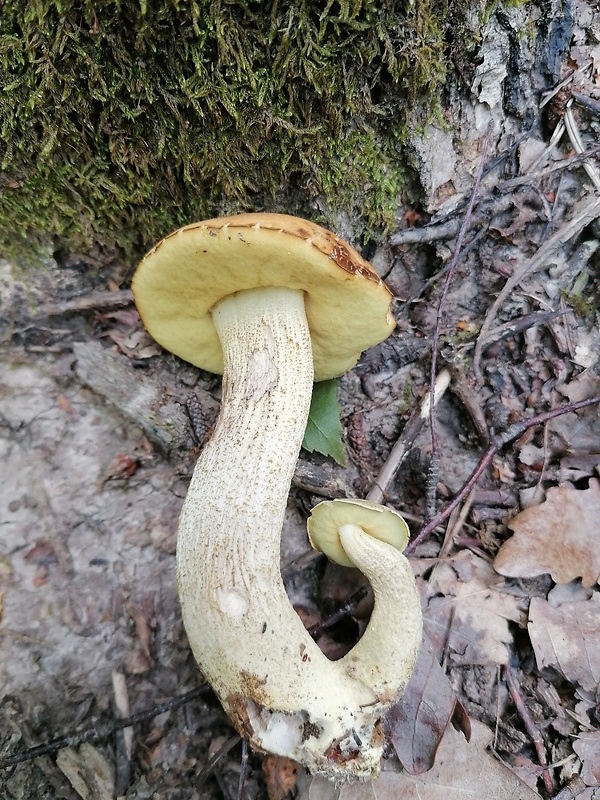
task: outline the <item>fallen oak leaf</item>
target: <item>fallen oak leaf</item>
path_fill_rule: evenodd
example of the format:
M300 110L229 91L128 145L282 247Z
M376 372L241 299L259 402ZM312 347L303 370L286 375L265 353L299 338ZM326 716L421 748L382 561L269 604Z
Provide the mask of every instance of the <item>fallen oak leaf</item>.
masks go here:
M399 800L443 800L465 798L476 798L480 800L540 800L540 795L531 789L509 768L490 754L486 749L493 739L493 733L483 724L475 720L473 724L471 741L467 742L463 735L449 726L440 746L434 767L423 775L413 776L397 771L398 767L390 763L384 764L384 771L379 778L360 784L348 784L339 788L323 777L309 778L298 795L298 800Z
M590 600L564 603L556 609L540 597L533 597L530 604L528 630L539 670L549 666L559 671L569 682L574 683L589 691L594 691L600 680L600 593L595 592Z
M514 531L514 535L502 545L494 561L494 570L503 575L513 577L534 577L548 572L556 583L567 583L580 576L584 587L594 586L600 575L600 481L591 478L588 489L578 490L567 483L563 486L550 488L543 503L527 508L506 524Z
M587 786L593 787L600 786L600 731L592 731L581 734L573 744L573 748L581 760L583 766L581 776Z
M512 620L524 628L526 622L525 615L521 609L519 598L503 591L496 573L488 562L468 551L464 551L437 565L428 583L429 600L424 610L424 629L438 652L438 656L445 651L453 664L506 664L509 657L509 647L514 637L509 624Z

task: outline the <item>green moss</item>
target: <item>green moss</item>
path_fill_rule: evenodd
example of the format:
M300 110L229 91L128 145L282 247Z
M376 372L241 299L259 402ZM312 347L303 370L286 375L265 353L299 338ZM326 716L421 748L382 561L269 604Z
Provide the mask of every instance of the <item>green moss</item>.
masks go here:
M397 408L398 414L402 416L410 412L414 408L413 385L412 378L409 377L404 386L401 399L398 403Z
M398 152L408 129L431 112L445 77L448 56L447 26L464 15L468 0L320 0L269 0L106 0L5 0L0 11L0 136L6 144L0 166L0 249L7 253L48 236L60 247L119 246L133 258L175 226L220 213L265 207L311 213L311 199L322 194L330 207L360 214L367 228L389 225L407 173Z
M584 318L593 316L598 310L596 299L592 297L587 297L575 291L571 292L561 291L561 295L571 307L578 318Z

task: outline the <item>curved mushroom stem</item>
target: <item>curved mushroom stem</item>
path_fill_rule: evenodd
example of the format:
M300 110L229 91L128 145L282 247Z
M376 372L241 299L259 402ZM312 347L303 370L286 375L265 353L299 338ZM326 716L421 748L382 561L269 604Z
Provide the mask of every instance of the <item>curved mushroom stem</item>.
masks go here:
M347 555L369 580L374 592L374 606L368 626L363 636L350 652L339 663L345 666L349 674L371 687L381 702L393 702L404 690L415 664L422 638L422 615L420 598L408 559L391 545L373 538L357 525L346 524L339 527L340 540Z
M224 351L223 401L215 432L199 458L180 518L177 549L178 582L184 623L195 658L238 730L255 748L287 756L306 765L312 771L340 779L378 773L383 739L379 721L390 702L391 682L379 677L374 684L385 687L385 699L369 683L377 654L330 663L306 631L286 595L280 571L280 537L291 478L304 433L310 402L313 374L310 336L305 316L303 294L293 289L252 289L229 296L214 307L213 316ZM357 564L369 560L360 544L349 543L349 551L357 553ZM378 614L392 617L403 613L381 604ZM361 671L359 664L366 658L371 666ZM377 581L374 561L368 576Z

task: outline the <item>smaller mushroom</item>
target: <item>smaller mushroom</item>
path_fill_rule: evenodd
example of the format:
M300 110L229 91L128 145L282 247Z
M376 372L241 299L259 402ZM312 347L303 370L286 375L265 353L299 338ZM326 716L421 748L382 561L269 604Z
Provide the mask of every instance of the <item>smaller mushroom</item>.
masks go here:
M408 527L402 516L392 509L364 500L348 499L321 502L314 507L308 521L309 538L313 547L341 565L357 567L368 579L373 589L374 607L368 626L363 636L350 652L338 662L351 676L372 689L383 711L393 703L403 692L413 671L422 637L422 615L420 599L409 561L402 553L408 542Z
M307 523L309 539L313 548L323 553L331 560L343 566L351 567L356 566L346 554L340 538L339 530L341 526L351 522L361 527L363 531L376 539L386 542L401 552L406 548L409 538L409 529L403 517L397 512L385 506L367 500L347 498L321 502L314 507Z

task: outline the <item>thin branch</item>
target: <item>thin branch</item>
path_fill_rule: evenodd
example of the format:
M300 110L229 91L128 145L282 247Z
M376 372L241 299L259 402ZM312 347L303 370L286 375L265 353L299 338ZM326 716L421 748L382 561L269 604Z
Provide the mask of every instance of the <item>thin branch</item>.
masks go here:
M450 284L453 278L463 242L469 226L482 177L493 130L493 121L489 122L483 145L480 162L471 195L457 240L453 256L444 283L438 307L436 324L433 337L430 376L430 423L432 447L428 479L426 516L427 520L435 515L436 491L440 454L435 408L435 389L437 369L437 358L446 301L448 295Z
M493 438L488 447L483 454L478 464L460 490L455 496L450 503L422 528L409 544L405 551L406 555L413 552L419 544L429 536L437 526L444 522L464 498L469 494L479 478L491 461L494 455L500 451L505 445L519 438L529 429L545 423L550 420L568 413L574 412L583 408L600 403L600 394L581 401L567 403L557 408L514 423L501 434Z
M240 775L236 800L242 800L245 783L246 779L248 762L248 741L245 736L242 740L242 749L240 769Z
M584 792L588 788L580 775L575 775L568 783L568 784L559 791L551 800L572 800Z
M218 763L233 747L237 745L241 738L239 734L235 734L226 741L213 756L211 756L197 777L195 785L196 790L200 789L211 775L215 767Z
M95 292L75 299L54 304L49 304L41 307L40 312L38 316L42 318L56 316L62 316L71 313L78 313L93 310L102 309L119 308L133 304L133 296L131 290L120 290L115 292Z
M585 151L578 126L573 113L572 106L572 99L567 105L564 117L565 125L570 142L578 155L582 155ZM583 167L594 185L596 190L600 190L600 174L592 160L586 159L583 163Z
M422 402L420 407L413 412L406 424L401 435L396 442L366 498L368 500L375 503L383 503L385 496L386 490L410 449L414 441L429 417L431 397L429 393ZM446 368L440 371L435 381L435 404L439 401L449 386L450 380L450 373Z
M366 586L362 586L357 591L353 593L343 605L325 619L308 628L308 632L313 639L317 640L322 633L342 619L353 614L360 602L369 594L369 590Z
M520 693L517 683L513 675L509 662L504 667L505 680L510 693L516 708L528 734L533 741L540 766L543 768L542 775L545 788L549 796L554 795L554 787L551 775L547 768L548 763L544 741L541 733L535 723Z
M482 346L485 347L506 337L514 335L551 321L558 317L574 313L571 308L548 311L536 311L509 321L489 331L486 336L482 338Z
M63 748L75 746L85 742L89 742L109 738L115 732L149 720L167 711L174 710L210 691L210 686L202 685L180 696L146 710L132 715L126 718L117 720L85 730L71 733L51 741L5 757L0 759L0 769L4 769L42 756L51 754Z
M454 218L442 223L430 224L420 228L414 227L393 234L390 238L390 244L393 246L421 243L428 243L452 238L460 231L460 218ZM475 225L479 220L474 220Z

